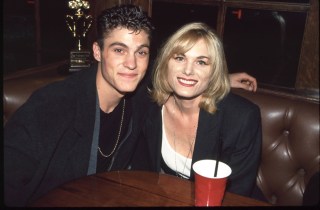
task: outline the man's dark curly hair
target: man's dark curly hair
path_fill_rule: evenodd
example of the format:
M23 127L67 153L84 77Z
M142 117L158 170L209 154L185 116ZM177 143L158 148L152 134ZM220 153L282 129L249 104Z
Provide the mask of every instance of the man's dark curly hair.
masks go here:
M133 31L133 33L138 33L143 29L149 36L150 41L151 39L152 31L154 27L151 22L151 20L148 16L140 7L133 5L122 5L116 6L105 10L98 16L97 23L97 42L101 49L103 49L103 41L106 36L114 29L118 27L123 27L129 29Z

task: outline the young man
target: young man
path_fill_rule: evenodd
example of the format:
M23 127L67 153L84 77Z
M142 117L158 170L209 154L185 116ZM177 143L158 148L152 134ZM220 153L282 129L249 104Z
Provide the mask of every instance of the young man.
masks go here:
M97 41L93 43L93 55L98 62L88 70L84 70L62 81L51 84L35 92L28 100L12 117L6 124L4 132L4 183L5 205L10 206L25 206L59 185L80 177L103 171L127 169L136 146L138 133L142 125L145 110L149 100L145 82L141 82L147 70L149 60L151 32L153 27L147 15L138 7L130 5L124 5L104 10L98 19L97 26L98 35ZM239 83L243 74L233 80ZM255 88L257 83L253 77L252 83Z
M138 7L128 5L109 9L103 12L98 19L98 39L93 45L93 54L98 63L90 69L82 71L61 82L54 83L34 93L30 98L14 115L6 125L4 135L4 163L5 203L9 206L24 206L61 184L74 179L101 171L117 170L126 168L135 146L135 137L142 121L147 99L146 90L142 84L138 91L132 93L143 78L147 69L149 58L151 32L153 27L149 19Z

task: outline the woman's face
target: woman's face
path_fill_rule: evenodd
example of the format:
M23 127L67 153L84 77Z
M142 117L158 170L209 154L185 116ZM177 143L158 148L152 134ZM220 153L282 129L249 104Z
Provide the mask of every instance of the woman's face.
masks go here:
M212 68L211 61L209 57L209 53L205 42L201 39L188 51L184 54L174 54L172 58L170 58L168 65L168 82L173 91L177 96L187 99L191 99L201 97L201 94L207 89Z

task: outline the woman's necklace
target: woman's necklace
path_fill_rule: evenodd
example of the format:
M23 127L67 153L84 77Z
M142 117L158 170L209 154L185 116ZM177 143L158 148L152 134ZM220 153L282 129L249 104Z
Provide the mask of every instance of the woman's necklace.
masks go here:
M122 114L121 119L120 126L117 138L115 145L113 149L109 155L105 155L101 150L99 146L98 145L98 150L101 155L106 158L110 157L115 151L119 142L120 137L123 123L124 116L125 106L125 100L124 98L122 110Z
M174 133L174 142L175 158L175 165L176 169L175 170L176 176L180 177L184 177L185 176L184 172L186 167L187 161L191 153L191 157L190 158L192 157L193 149L193 145L195 141L195 139L196 137L193 138L193 140L189 146L189 151L185 159L185 161L183 165L183 169L181 173L178 172L177 165L176 157L177 155L176 149L175 136L175 130Z
M190 159L191 158L192 158L193 151L193 147L196 137L197 128L195 128L195 133L193 139L190 145L190 141L189 143L189 150L184 162L182 172L178 172L177 165L177 160L176 141L176 137L175 133L176 129L174 129L173 134L174 142L175 158L175 170L176 176L184 178L187 176L184 173L187 163L189 156L191 155ZM174 97L174 103L175 107L177 107L176 102ZM175 108L173 112L174 118L175 116Z

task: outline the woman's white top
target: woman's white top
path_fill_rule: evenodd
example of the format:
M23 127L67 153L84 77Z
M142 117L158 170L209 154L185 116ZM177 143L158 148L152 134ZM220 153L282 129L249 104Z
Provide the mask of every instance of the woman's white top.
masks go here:
M161 153L164 161L170 169L171 169L183 177L189 179L190 175L191 166L192 160L191 158L187 158L184 156L178 153L172 148L167 139L164 123L164 119L162 121L162 144ZM163 108L162 110L162 118L163 119Z

